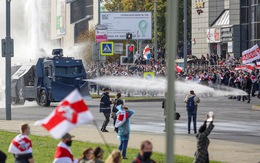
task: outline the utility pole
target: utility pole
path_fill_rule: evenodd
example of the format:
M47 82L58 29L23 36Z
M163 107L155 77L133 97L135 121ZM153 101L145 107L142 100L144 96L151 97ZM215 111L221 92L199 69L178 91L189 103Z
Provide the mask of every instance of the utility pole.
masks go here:
M158 59L157 46L157 0L154 0L154 55L156 61Z
M175 59L177 51L177 35L178 13L178 0L167 0L167 18L166 23L167 21L166 42L167 43L166 50L168 55L167 64L167 77L168 75L167 82L167 89L166 106L167 110L166 121L166 157L165 162L168 163L173 163L174 161L174 142L173 138L174 132L174 112L175 108L174 103L175 95L175 90L174 86L175 80Z
M11 9L10 4L11 6L11 0L6 0L6 35L5 39L2 39L2 57L5 57L6 61L6 86L5 90L6 94L6 120L11 120L11 57L13 57L13 39L11 39Z
M184 31L183 29L184 35L184 44L183 42L184 50L183 48L184 56L184 68L187 68L187 0L185 0L183 1L184 5L183 3L184 11L183 9L184 19L183 21L184 25Z
M97 76L99 79L100 75L100 51L101 50L99 45L101 44L97 43L96 44L98 48L96 49L100 49L98 51L98 55L97 68ZM98 6L98 25L100 25L100 9L101 11L100 7L101 5L100 4L100 0L97 0ZM100 88L98 82L97 84L97 95L101 94L100 93Z

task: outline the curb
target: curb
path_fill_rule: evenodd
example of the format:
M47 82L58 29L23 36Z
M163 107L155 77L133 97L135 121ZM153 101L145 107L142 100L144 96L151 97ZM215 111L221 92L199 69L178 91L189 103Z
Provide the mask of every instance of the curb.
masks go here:
M260 111L260 105L252 105L251 110Z
M125 102L161 102L165 99L161 98L163 99L151 99L137 100L125 100Z
M165 99L163 98L157 98L153 99L136 99L126 100L122 99L126 102L161 102ZM93 98L92 96L92 99L96 99L100 100L100 98Z

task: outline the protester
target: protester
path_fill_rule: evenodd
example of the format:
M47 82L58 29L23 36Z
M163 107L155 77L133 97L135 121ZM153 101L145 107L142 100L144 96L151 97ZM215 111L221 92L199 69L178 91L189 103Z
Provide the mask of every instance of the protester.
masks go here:
M126 154L128 143L129 138L130 134L130 119L134 113L134 111L130 110L125 106L121 105L120 105L117 107L119 111L117 113L117 118L116 122L115 127L118 127L118 138L120 141L120 143L119 150L123 152L122 153L123 159L127 159Z
M94 150L94 152L92 158L88 161L85 163L105 163L102 161L104 152L103 149L99 148L101 147L96 147Z
M143 141L141 144L141 148L139 153L136 158L131 162L133 163L155 163L155 161L151 159L152 151L153 147L151 142L147 140Z
M118 111L117 106L122 105L124 104L123 100L121 98L121 93L117 93L116 97L112 111L112 113L111 117L113 120L114 121L113 124L115 127L116 117L117 119L116 114ZM114 130L117 132L118 132L116 126Z
M0 150L0 163L5 163L7 157L5 153Z
M84 149L84 150L82 154L82 157L79 159L79 163L85 163L90 160L93 156L94 150L91 148L88 148Z
M191 121L191 117L193 120L193 124L194 134L198 133L197 132L196 122L197 116L198 104L200 101L200 100L196 95L193 90L191 90L189 95L187 95L184 101L186 104L187 113L188 117L188 134L190 134L190 129Z
M73 136L68 133L67 133L62 137L60 142L56 148L56 150L54 159L53 163L77 163L78 161L79 160L74 160L73 154L72 153L70 149L70 147L72 144L72 138L75 136Z
M207 113L207 117L206 120L205 120L203 125L199 128L199 132L196 136L197 140L197 151L195 153L195 159L193 163L209 163L209 160L208 147L210 143L209 139L208 138L209 134L210 134L214 127L213 123L214 117L213 115L212 120L209 124L207 128L207 120L209 119L209 115Z
M112 152L109 156L105 162L106 163L121 163L122 161L121 152L119 150L116 150L112 151Z
M34 163L34 161L32 151L32 143L29 137L28 136L30 133L30 128L28 124L22 124L20 127L20 134L15 137L12 141L9 147L9 152L13 154L15 158L15 163Z
M110 120L109 121L111 110L110 105L114 103L113 101L110 101L110 97L109 95L110 89L107 87L102 90L104 91L101 97L100 106L100 113L101 111L104 115L105 119L102 126L101 131L104 132L109 132L106 128Z
M166 103L167 91L165 94L165 98L162 103L163 114L165 117L164 119L165 123L165 129L162 131L166 132L166 115L167 115ZM178 120L180 118L180 114L176 112L176 104L174 101L174 112L175 120Z
M244 80L243 85L243 89L248 95L247 96L243 96L243 100L244 102L246 98L248 100L247 103L250 103L251 99L250 98L252 83L251 79L247 76L245 76L243 82Z

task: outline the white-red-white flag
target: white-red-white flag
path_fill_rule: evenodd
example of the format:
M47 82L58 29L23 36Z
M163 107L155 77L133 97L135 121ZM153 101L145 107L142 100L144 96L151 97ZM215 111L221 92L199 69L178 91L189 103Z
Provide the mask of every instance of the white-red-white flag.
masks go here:
M82 124L89 122L93 120L93 116L91 112L89 110L86 104L84 103L83 98L80 93L76 88L74 91L73 91L62 101L60 103L50 115L44 119L35 122L35 125L40 125L46 129L51 135L53 137L57 139L61 138L64 135L72 129Z
M149 60L151 58L151 54L150 49L148 44L144 49L143 52L143 57L147 60Z
M182 70L182 68L177 65L176 64L175 68L178 73L180 73Z
M115 127L119 127L124 124L127 119L129 118L129 114L126 110L122 110L122 108L118 108L123 106L121 105L120 105L118 106L117 107L119 111L119 115L118 113L117 118L115 123Z
M25 154L32 153L32 143L30 139L27 135L22 135L20 134L16 136L12 141L9 147L9 150L8 151L13 154Z
M245 64L250 63L258 59L260 59L260 49L257 44L253 46L253 47L242 52L242 63Z

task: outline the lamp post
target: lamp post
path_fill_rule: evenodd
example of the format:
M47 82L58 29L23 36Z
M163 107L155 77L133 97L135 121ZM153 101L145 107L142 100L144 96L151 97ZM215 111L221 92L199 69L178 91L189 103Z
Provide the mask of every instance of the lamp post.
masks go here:
M156 61L158 59L157 48L157 0L154 0L154 55Z
M184 68L187 68L187 0L184 0L183 3L184 3L183 6L184 10L183 8L184 20L183 19L184 27L184 31L183 29L184 33L184 45L183 43L184 49L183 48L184 56Z
M6 61L6 86L5 90L6 94L6 120L11 120L11 58L13 55L13 39L11 39L11 18L11 8L10 6L11 0L6 0L6 35L5 39L2 39L2 57L5 57Z
M174 132L174 103L175 95L175 90L174 86L175 80L175 59L177 51L177 39L177 35L178 13L178 0L167 0L167 21L166 19L167 25L166 38L167 44L166 49L168 54L167 65L167 89L166 106L167 110L166 121L166 157L165 162L168 163L173 163L174 161L174 142L173 138Z

